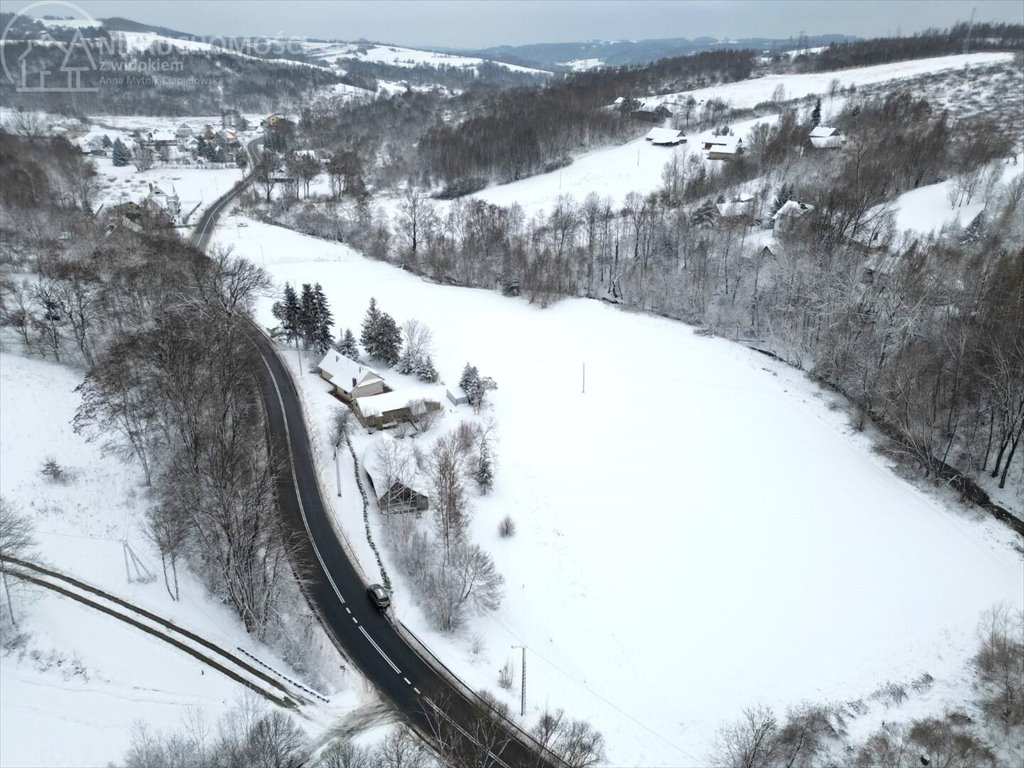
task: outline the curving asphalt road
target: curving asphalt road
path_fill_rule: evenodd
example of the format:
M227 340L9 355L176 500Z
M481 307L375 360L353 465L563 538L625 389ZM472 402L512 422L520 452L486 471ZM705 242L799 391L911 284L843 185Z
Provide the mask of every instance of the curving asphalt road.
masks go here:
M290 471L281 475L276 491L284 524L293 535L293 565L304 578L307 598L348 658L424 737L436 738L439 732L476 766L511 768L560 768L560 761L552 755L542 753L511 722L489 720L477 701L470 701L459 686L437 672L369 601L364 584L334 532L321 494L300 401L291 377L270 339L253 323L250 336L261 358L259 386L267 418L267 435L272 455L286 464ZM251 174L205 212L191 238L196 246L205 250L220 214L252 181ZM478 734L487 730L491 735L485 739ZM251 154L255 140L248 147Z

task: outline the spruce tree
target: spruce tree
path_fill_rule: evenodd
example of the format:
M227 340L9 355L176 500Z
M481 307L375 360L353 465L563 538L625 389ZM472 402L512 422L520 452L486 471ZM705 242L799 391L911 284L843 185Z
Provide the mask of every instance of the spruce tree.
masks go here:
M114 143L112 150L112 161L114 166L119 167L123 167L128 165L131 159L131 154L119 137Z
M436 383L439 379L439 375L434 366L431 355L428 355L419 361L416 367L415 372L420 380L430 383Z
M401 354L402 339L400 330L394 318L385 312L381 312L379 320L378 333L376 340L377 347L372 356L383 361L389 366L393 366L399 361Z
M465 366L459 382L459 386L466 394L470 404L474 403L479 394L479 376L478 369L467 362Z
M375 298L371 297L368 309L363 319L360 342L369 357L376 357L377 343L377 339L379 335L380 323L380 312L377 306Z
M821 119L821 99L818 98L811 114L811 127L812 129L820 125Z
M312 291L312 312L310 334L310 346L323 356L330 347L332 339L331 327L333 323L333 316L329 308L328 302L320 284L316 282Z
M345 329L344 334L339 334L339 338L334 347L339 353L354 361L359 361L359 352L356 340L351 329Z
M316 310L313 289L310 284L303 284L299 308L298 323L297 323L299 334L303 342L304 347L309 348L312 344L314 333Z
M493 473L493 468L489 452L488 444L485 439L481 444L479 453L474 471L474 479L477 483L481 493L486 494L492 489L494 480Z

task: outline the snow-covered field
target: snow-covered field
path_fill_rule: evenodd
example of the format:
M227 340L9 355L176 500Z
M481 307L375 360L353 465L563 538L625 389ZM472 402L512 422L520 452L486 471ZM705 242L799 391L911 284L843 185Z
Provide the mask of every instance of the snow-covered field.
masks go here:
M321 282L340 326L357 327L371 295L399 321L416 317L433 328L437 370L452 385L468 359L499 382L492 409L498 424L497 481L492 495L474 498L473 538L491 552L507 581L506 598L497 613L477 619L463 637L447 638L431 631L397 579L396 613L472 685L497 692L498 669L527 645L529 721L547 704L593 722L609 739L609 764L675 765L705 763L716 728L758 700L784 710L786 704L867 697L884 681L908 682L925 671L937 679L928 696L887 711L877 704L858 723L865 727L966 699L964 665L972 650L979 613L998 602L1024 608L1022 560L1003 526L899 479L821 391L797 372L724 340L697 337L686 325L581 300L565 300L544 311L488 291L436 286L336 245L252 221L247 229L223 229L216 239L265 265L279 283ZM315 429L327 430L323 414L337 407L321 380L306 374L301 379ZM339 516L360 558L366 553L359 514L344 506ZM496 525L506 513L515 519L519 531L513 539L500 539ZM321 449L324 488L334 489L331 454ZM484 649L471 653L471 636L480 635ZM270 325L269 299L259 312Z
M663 103L679 103L691 95L699 103L715 97L738 109L755 107L758 103L772 100L777 87L781 85L785 92L785 99L802 98L809 95L822 95L827 93L834 78L844 88L854 85L858 87L894 80L906 79L943 70L1010 62L1014 54L993 52L938 57L819 73L770 75L742 81L683 92L646 97L641 100L648 109Z
M181 601L172 601L163 585L159 555L142 532L143 512L149 503L138 467L127 466L72 432L71 422L79 397L73 390L81 381L81 373L57 364L0 352L0 495L33 517L40 557L49 564L171 620L230 650L239 645L285 675L299 677L264 647L252 642L231 612L207 597L204 588L181 568ZM0 766L95 766L122 759L129 741L129 728L135 720L146 720L156 731L178 729L188 707L200 708L210 724L249 694L245 688L175 648L118 621L48 591L36 589L24 604L23 628L31 635L24 650L0 656ZM331 693L331 704L307 713L306 727L317 733L359 702L354 689ZM66 483L53 483L39 473L46 459L52 458L70 475ZM140 580L134 567L129 578L124 541L155 580Z
M580 203L592 192L602 199L610 198L614 206L620 206L630 191L645 195L658 189L663 183L662 172L674 155L684 162L692 155L712 164L722 161L706 161L706 152L701 151L701 140L710 137L710 131L690 136L687 142L676 147L656 146L640 138L621 145L598 150L580 156L564 168L506 184L490 187L471 196L498 205L507 206L518 203L528 215L552 210L561 195L570 195ZM776 114L733 123L731 127L737 138L745 138L757 123L774 123L779 118Z
M892 203L896 231L901 232L909 230L915 233L927 234L955 222L963 226L970 224L986 207L983 191L979 189L969 202L955 207L950 201L950 195L956 188L959 179L953 178L935 184L923 186L900 195ZM1024 173L1024 157L1018 152L1010 162L1003 163L998 183L1007 185Z

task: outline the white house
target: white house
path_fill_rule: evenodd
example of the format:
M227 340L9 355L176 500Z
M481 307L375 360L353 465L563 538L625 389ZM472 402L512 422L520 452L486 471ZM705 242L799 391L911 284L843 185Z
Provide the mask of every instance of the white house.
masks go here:
M322 378L332 385L332 393L347 402L357 397L381 394L385 391L385 381L376 371L331 349L318 364L318 369Z
M367 448L363 456L363 464L378 499L378 507L382 513L387 514L421 511L429 507L430 482L419 469L419 462L410 440L398 440L386 434L381 434Z
M682 131L669 128L656 127L651 129L645 137L646 140L657 146L674 146L686 142L686 138Z
M809 137L812 145L816 148L840 148L845 142L845 138L837 128L822 125L818 125L810 132Z

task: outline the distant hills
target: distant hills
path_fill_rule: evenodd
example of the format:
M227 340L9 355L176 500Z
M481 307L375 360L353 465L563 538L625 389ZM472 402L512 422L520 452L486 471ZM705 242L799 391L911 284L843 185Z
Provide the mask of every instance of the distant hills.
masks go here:
M688 55L703 51L727 48L779 51L826 46L832 43L853 42L863 38L838 34L828 34L795 38L748 38L724 40L712 37L651 39L631 41L600 41L532 44L513 46L499 46L473 50L437 48L446 52L493 59L526 66L548 69L580 69L604 66L641 65L664 58Z

